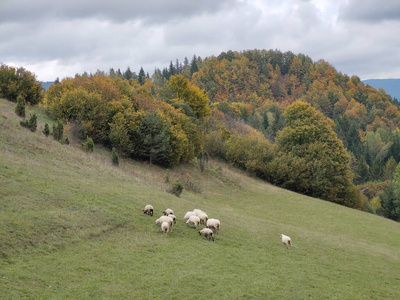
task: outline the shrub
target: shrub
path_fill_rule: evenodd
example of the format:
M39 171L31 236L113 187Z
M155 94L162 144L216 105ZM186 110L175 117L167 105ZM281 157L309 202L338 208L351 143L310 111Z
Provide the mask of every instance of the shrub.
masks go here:
M24 97L22 95L18 95L17 100L17 104L15 108L15 112L18 116L23 117L25 117L25 107L26 103Z
M171 192L172 193L178 197L180 197L180 196L183 191L183 186L179 181L178 179L173 186Z
M47 136L49 136L50 132L49 126L46 122L44 125L44 128L43 133Z
M37 125L37 118L36 114L31 114L29 120L25 119L20 122L20 124L21 126L29 128L32 132L36 131Z
M37 127L37 117L35 113L31 115L30 116L30 120L29 118L28 125L29 129L33 132L36 131Z
M119 156L114 146L112 149L112 163L115 165L119 165Z
M68 136L63 136L60 141L62 145L63 144L68 145L70 144Z
M93 152L94 148L94 143L92 138L88 137L87 136L87 141L84 143L82 145L85 151L89 152Z
M63 123L60 121L58 121L57 124L53 124L52 130L52 134L55 140L61 140L63 136Z

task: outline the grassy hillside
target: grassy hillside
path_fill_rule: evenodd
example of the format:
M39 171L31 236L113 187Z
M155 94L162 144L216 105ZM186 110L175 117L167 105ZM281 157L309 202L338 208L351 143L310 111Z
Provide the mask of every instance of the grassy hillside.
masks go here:
M209 299L327 298L332 299L400 299L400 224L383 218L304 196L274 187L217 161L212 161L203 175L195 163L168 170L142 163L122 160L119 167L112 166L109 151L98 149L92 154L83 153L78 142L65 146L41 134L45 115L40 109L34 109L38 113L39 129L33 133L19 125L19 119L13 112L14 104L0 99L0 293L4 299L30 298L45 299L182 299L187 297ZM196 230L187 226L182 219L185 212L198 207L221 221L221 230L214 243L199 236ZM166 207L173 208L179 219L171 234L165 238L154 222ZM178 179L187 187L180 198L165 192ZM280 243L280 232L292 236L293 248L288 249ZM155 217L144 216L141 211L150 202L155 208Z

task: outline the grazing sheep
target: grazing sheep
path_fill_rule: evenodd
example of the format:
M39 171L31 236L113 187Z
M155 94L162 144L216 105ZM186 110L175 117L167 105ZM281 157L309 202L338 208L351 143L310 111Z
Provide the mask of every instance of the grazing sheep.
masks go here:
M172 214L171 214L167 216L171 218L172 218L174 222L175 225L176 223L176 216Z
M153 206L149 204L147 206L146 204L144 211L143 209L144 214L146 214L152 216L153 216Z
M291 248L292 246L291 238L290 237L283 234L280 235L281 237L283 245L284 243L288 248L289 244Z
M174 215L174 211L172 209L168 208L162 213L167 216L170 215Z
M203 229L199 231L199 235L203 235L207 238L209 239L207 240L212 240L214 243L214 239L213 232L211 229L207 228L203 228Z
M188 220L187 219L186 224L194 224L196 228L197 229L200 223L200 219L196 216L190 216Z
M170 231L172 231L173 221L173 219L168 216L162 216L154 222L157 224L163 224L161 223L166 222L170 224Z
M166 234L171 231L172 228L168 222L162 222L161 227L162 232L165 234Z
M190 216L195 215L197 215L193 212L187 212L184 217L183 219L185 220L189 219Z
M202 210L198 209L194 209L193 212L194 214L195 212L196 216L199 216L199 214L204 213Z
M200 215L196 215L199 217L201 225L202 224L206 224L206 223L208 219L208 218L207 214L203 212L203 213L198 214Z
M208 219L207 224L206 222L206 227L210 229L215 233L218 233L220 226L220 221L217 219Z

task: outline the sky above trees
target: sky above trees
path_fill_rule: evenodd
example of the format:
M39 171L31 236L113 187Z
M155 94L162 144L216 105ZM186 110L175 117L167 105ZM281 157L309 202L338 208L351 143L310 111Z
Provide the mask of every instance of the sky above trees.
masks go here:
M196 1L174 0L119 1L91 0L48 1L44 0L1 0L0 5L0 63L23 67L35 73L39 80L48 81L84 72L94 72L98 69L107 71L111 68L125 70L128 66L137 73L141 66L152 75L155 67L163 68L176 59L183 61L184 57L217 55L223 51L255 49L274 49L306 54L314 60L323 59L331 63L337 70L350 75L358 75L361 79L378 78L400 78L400 44L397 34L400 30L400 2L396 0L379 1L375 0L267 0L212 0Z

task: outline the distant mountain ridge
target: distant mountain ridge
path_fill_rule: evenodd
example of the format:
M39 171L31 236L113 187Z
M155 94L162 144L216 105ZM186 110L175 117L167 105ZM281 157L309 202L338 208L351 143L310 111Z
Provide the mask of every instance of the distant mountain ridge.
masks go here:
M368 84L373 87L377 89L382 88L386 91L386 93L400 101L400 79L367 79L369 80L365 80L361 81L365 84Z

